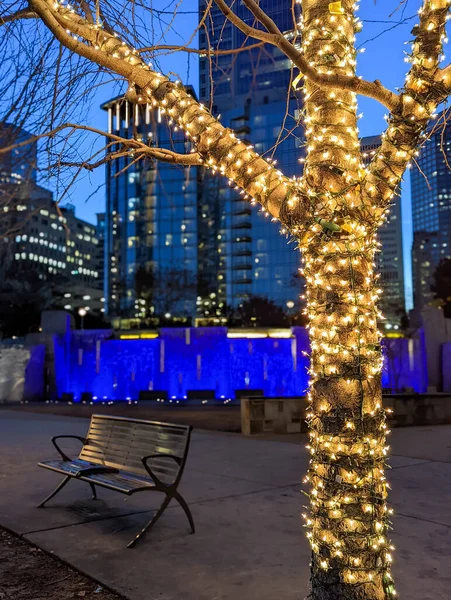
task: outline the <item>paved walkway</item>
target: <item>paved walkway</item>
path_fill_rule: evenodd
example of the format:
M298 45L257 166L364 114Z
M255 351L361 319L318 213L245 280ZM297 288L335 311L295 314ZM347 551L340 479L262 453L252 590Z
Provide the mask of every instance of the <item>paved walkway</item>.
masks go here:
M43 511L34 507L57 483L59 476L36 466L37 460L54 456L49 440L52 435L70 433L84 435L87 427L87 420L0 410L0 523L60 557L134 600L299 600L307 595L309 551L301 526L299 515L303 497L299 492L299 482L306 469L307 456L302 444L269 440L246 439L237 434L195 432L181 491L190 505L196 522L197 534L189 535L185 516L177 506L170 507L154 530L132 551L124 546L147 520L159 501L158 495L127 497L100 489L100 500L90 501L89 487L79 482L70 483ZM396 429L392 435L393 455L391 461L393 469L388 475L393 487L391 499L396 511L394 541L396 548L395 574L401 598L408 600L451 600L451 426Z

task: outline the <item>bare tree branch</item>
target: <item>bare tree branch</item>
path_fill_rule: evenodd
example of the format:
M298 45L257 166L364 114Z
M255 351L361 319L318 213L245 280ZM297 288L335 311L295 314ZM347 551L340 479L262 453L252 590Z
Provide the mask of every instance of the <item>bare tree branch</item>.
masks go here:
M44 0L31 0L32 6L47 26L61 43L72 51L122 76L142 89L142 95L176 122L186 133L206 166L216 172L227 175L232 183L243 189L246 195L259 202L273 217L278 218L294 232L298 230L294 223L308 222L311 217L311 201L301 191L297 182L286 177L267 162L244 143L237 139L233 131L225 128L185 91L183 87L154 71L138 56L136 51L123 41L103 30L88 24L85 19L69 9Z
M140 48L137 50L141 54L147 52L155 52L164 51L179 52L179 51L196 54L203 56L220 56L233 55L263 47L263 41L246 46L242 46L239 48L225 50L215 49L203 49L189 48L185 46L167 45L159 45Z
M166 162L188 166L198 166L203 164L202 156L194 152L190 154L182 154L163 148L150 147L143 142L137 139L126 138L88 126L72 123L65 123L48 132L38 135L31 136L26 140L9 145L2 146L0 149L0 155L8 152L14 149L26 146L44 138L53 138L60 132L66 129L89 131L103 137L106 137L115 142L122 144L124 148L130 147L126 152L138 152L143 156L145 155L151 158ZM75 166L81 163L67 162L62 161L57 164L68 166ZM100 163L89 170L91 170L104 163ZM106 160L110 161L111 157ZM84 167L88 169L88 165Z
M391 114L382 144L369 167L364 186L372 211L374 222L378 225L388 211L389 205L397 190L407 165L412 159L418 145L424 137L425 130L438 105L450 94L447 79L451 72L448 67L443 70L439 68L440 58L445 37L445 26L450 7L449 0L425 0L420 11L420 22L411 31L415 35L411 60L412 66L406 77L406 83L399 105Z
M248 8L260 23L266 27L267 32L249 26L236 15L228 6L224 0L215 0L216 4L227 18L246 35L274 45L280 49L299 69L302 74L310 79L314 84L327 89L335 89L348 90L375 99L391 110L395 109L398 104L399 99L397 95L384 87L377 79L373 82L366 81L356 76L350 76L329 72L322 72L310 65L301 52L287 39L274 22L259 6L254 0L243 0L243 4Z
M14 13L1 17L0 15L0 26L9 23L19 20L28 19L34 19L39 18L37 14L33 11L27 8L23 8Z

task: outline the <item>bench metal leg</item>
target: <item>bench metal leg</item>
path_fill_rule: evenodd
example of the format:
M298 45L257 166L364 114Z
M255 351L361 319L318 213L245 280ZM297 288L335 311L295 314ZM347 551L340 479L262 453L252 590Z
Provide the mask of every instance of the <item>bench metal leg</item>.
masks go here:
M160 507L153 517L145 526L141 531L127 546L127 548L134 547L138 540L156 523L163 513L169 504L173 496L171 495L166 495L166 496Z
M38 508L41 508L63 488L68 482L71 478L71 476L66 476L55 489L47 498L38 505Z
M94 484L90 483L88 484L90 485L92 492L92 499L97 499L97 497L96 488Z
M191 527L191 531L194 535L195 531L195 527L193 518L190 510L186 502L182 496L177 492L174 492L173 497L178 501L185 513L189 521Z

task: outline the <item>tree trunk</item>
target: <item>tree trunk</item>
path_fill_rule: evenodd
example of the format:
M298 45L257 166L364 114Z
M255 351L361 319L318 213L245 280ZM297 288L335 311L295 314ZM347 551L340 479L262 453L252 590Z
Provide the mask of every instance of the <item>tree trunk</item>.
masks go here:
M391 549L387 534L389 526L389 512L386 505L387 485L384 475L386 426L381 393L381 348L377 328L375 303L377 296L373 271L373 248L364 240L353 248L346 242L337 242L332 239L318 243L316 250L305 255L311 342L311 381L309 414L311 462L306 480L310 487L310 515L306 515L312 552L311 575L311 598L317 600L384 600L393 596L394 589L390 573Z
M384 475L386 426L381 393L381 349L377 323L378 311L376 305L379 293L374 272L374 254L377 247L376 233L371 224L371 210L366 206L361 184L366 174L361 155L358 135L355 93L344 90L332 91L318 88L306 79L305 87L307 154L304 174L317 222L300 242L307 285L307 308L310 324L311 355L309 413L311 462L306 480L309 486L310 510L306 517L312 551L310 599L315 600L386 600L395 594L390 573L390 543L387 537L389 511L386 506L387 486ZM354 38L357 26L353 12L353 0L330 4L330 0L303 0L302 44L305 57L318 71L346 75L355 75Z

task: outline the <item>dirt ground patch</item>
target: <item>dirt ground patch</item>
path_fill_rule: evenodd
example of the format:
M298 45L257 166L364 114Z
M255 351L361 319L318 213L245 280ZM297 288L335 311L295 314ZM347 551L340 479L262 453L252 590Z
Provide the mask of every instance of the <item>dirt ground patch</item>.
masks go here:
M98 600L125 600L124 597L107 590L96 582L24 540L19 538L0 528L0 600L67 600L71 599Z
M57 415L88 418L93 414L106 414L116 416L121 416L191 425L197 429L203 429L239 433L241 430L240 406L188 406L174 405L158 406L154 404L129 404L125 403L107 404L97 403L93 405L75 404L70 405L61 403L29 403L31 404L3 405L4 409Z

